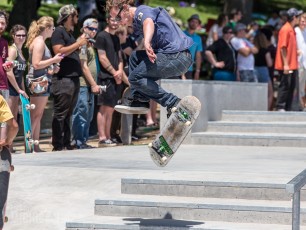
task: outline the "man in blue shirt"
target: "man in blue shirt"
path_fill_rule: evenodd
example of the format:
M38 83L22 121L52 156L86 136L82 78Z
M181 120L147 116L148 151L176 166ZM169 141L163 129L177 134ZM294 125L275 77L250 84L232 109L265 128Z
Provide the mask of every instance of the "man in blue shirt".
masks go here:
M144 38L144 46L145 50L134 51L131 55L129 62L129 79L132 97L128 104L115 106L127 113L137 112L141 109L147 111L149 107L149 100L152 99L167 109L170 115L171 108L175 106L180 100L177 96L167 92L156 83L159 79L183 75L192 64L192 60L191 55L188 49L193 45L192 39L185 35L182 31L173 21L165 9L160 7L152 8L148 6L142 5L137 8L128 5L134 1L126 0L117 1L109 0L106 3L106 10L111 16L116 18L121 25L133 25L135 35Z
M193 66L191 66L188 70L185 75L182 76L183 79L193 79L197 80L199 79L202 61L202 52L203 50L201 37L197 34L196 35L196 31L201 24L201 19L200 21L199 15L195 14L188 19L188 29L183 32L188 36L191 37L194 42L193 47L192 45L189 49L192 56L192 59L195 63L196 67L195 72Z

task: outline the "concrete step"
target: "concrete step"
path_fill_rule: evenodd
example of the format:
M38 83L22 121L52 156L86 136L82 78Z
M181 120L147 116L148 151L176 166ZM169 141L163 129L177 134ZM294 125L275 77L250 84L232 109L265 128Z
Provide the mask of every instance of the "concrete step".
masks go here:
M264 121L260 122L251 122L231 121L212 121L208 122L208 127L207 131L212 132L247 132L270 133L298 133L305 134L306 132L306 122L300 121L302 122L268 122Z
M185 197L169 197L133 195L129 196L125 194L124 196L115 198L117 197L112 196L112 199L96 200L95 203L95 215L108 216L127 216L140 218L159 219L177 219L209 221L218 221L242 223L278 224L290 225L292 214L291 202L283 201L242 200L234 199L193 198ZM301 208L301 225L306 225L306 209ZM304 203L302 202L300 207L304 207Z
M95 216L91 216L82 219L73 221L66 223L66 230L98 230L102 229L123 230L186 230L190 229L203 230L266 230L291 230L291 226L287 225L271 224L243 223L221 222L207 221L204 219L200 221L194 220L165 219L150 219L130 217L117 217ZM306 227L302 226L300 230L306 230Z
M301 121L306 122L306 113L304 112L288 112L266 111L239 111L223 110L222 113L222 119L220 120L227 121L245 121L260 122L264 121L277 122L282 122L286 121L293 122L299 122Z
M157 195L162 196L198 197L215 198L243 199L258 200L284 200L291 201L291 195L285 191L286 184L251 183L235 182L218 182L178 180L167 180L145 179L121 178L121 194ZM301 200L306 200L306 193L304 189L301 192Z
M267 146L290 147L306 147L306 135L298 134L269 133L239 133L231 132L233 133L227 132L197 132L191 134L191 144L214 145L225 145L256 146Z

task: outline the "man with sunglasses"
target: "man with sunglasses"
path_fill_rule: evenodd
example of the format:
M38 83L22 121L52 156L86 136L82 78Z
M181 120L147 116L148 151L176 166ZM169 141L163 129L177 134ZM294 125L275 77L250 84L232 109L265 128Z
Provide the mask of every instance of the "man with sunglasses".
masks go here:
M149 109L149 100L152 99L168 110L168 117L171 113L171 108L175 106L180 100L176 95L167 92L158 85L157 81L161 79L168 78L175 76L180 76L186 72L192 63L192 58L188 49L193 45L192 39L183 33L183 32L172 19L165 9L160 7L154 8L141 4L138 8L130 6L133 1L117 1L117 4L111 0L106 1L106 9L120 24L128 26L133 25L135 35L144 38L144 46L145 50L134 51L131 56L129 62L129 79L132 96L127 104L123 105L118 105L119 109L127 113L132 113L141 110L145 111Z
M70 120L72 113L77 101L80 85L79 78L82 74L80 59L78 53L79 48L88 43L87 38L83 35L76 41L72 34L73 31L78 22L78 14L76 9L71 5L66 5L59 9L59 17L57 21L58 25L52 35L51 42L52 47L55 54L61 53L64 57L61 62L61 66L60 71L52 76L52 91L54 102L54 109L52 125L52 139L53 151L60 151L64 149L73 149L70 142L71 137L70 124Z
M98 29L98 21L93 18L89 18L84 21L81 31L91 42L85 45L83 45L79 51L79 55L83 74L80 78L80 89L78 97L77 103L73 111L72 120L72 135L73 145L80 149L87 149L93 147L86 143L88 140L90 123L93 117L94 111L94 94L100 94L100 87L96 84L97 78L96 51L93 46L94 38L96 36Z

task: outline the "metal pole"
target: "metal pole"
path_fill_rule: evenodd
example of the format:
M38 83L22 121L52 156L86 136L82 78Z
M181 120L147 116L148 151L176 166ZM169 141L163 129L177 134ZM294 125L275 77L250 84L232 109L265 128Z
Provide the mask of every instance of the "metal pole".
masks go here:
M292 207L292 230L300 230L300 190L299 190L295 192L294 192L293 196Z

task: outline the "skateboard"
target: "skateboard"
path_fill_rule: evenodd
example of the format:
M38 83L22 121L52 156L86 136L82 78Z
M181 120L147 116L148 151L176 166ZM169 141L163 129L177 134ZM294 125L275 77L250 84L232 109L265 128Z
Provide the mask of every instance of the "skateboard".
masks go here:
M186 96L179 102L177 106L172 108L171 111L172 112L165 125L161 131L154 140L153 142L148 145L151 158L157 166L162 167L166 166L174 155L192 127L194 123L199 115L201 108L201 103L196 97L192 96Z
M5 215L6 211L7 198L8 194L9 182L10 176L10 172L14 171L14 166L12 166L12 163L11 154L8 148L9 147L2 146L4 147L0 147L0 152L1 156L0 163L0 207L1 211L0 226L0 230L2 230L4 223L8 221L8 219Z
M22 109L22 113L24 129L24 133L25 143L24 142L25 148L25 153L32 153L34 150L34 144L36 145L39 143L38 140L33 141L32 134L31 124L30 111L31 109L35 109L35 105L34 104L30 104L29 100L22 95L20 94L21 105Z
M144 107L138 108L133 108L125 106L125 105L129 100L129 98L132 98L131 91L129 87L127 87L124 91L122 96L121 105L117 105L113 108L117 111L124 114L145 114L150 110L147 108L142 108Z

